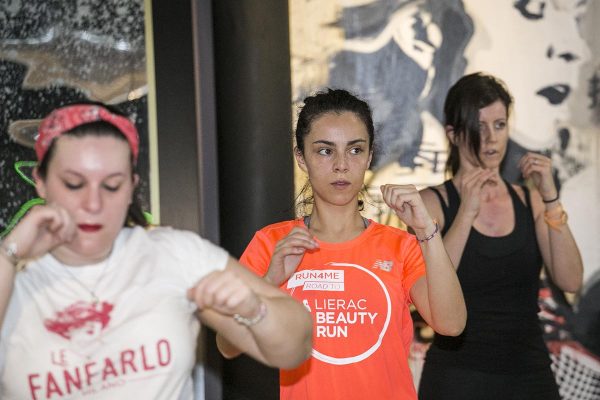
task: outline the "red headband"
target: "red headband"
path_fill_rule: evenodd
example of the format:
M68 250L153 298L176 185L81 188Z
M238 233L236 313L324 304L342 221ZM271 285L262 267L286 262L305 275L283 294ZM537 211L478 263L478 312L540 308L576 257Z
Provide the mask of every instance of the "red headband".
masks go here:
M98 121L104 121L113 125L124 135L128 142L134 157L134 162L137 161L139 150L139 140L138 133L134 125L128 118L112 113L102 106L81 104L63 107L55 110L43 119L38 129L39 133L35 143L35 151L39 162L43 159L54 138L81 125Z

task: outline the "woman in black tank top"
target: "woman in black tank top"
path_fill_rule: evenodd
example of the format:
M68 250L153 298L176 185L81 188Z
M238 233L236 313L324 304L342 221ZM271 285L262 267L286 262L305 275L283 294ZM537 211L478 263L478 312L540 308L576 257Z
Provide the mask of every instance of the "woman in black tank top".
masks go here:
M446 131L451 146L446 169L452 178L441 185L423 190L422 196L430 212L440 222L445 245L461 283L468 311L467 325L462 335L455 337L436 335L426 357L419 388L419 398L423 400L535 399L546 400L560 399L537 316L538 309L537 300L539 275L543 264L554 281L563 290L573 292L579 290L582 279L582 264L580 255L567 223L567 216L561 205L552 174L551 159L539 154L528 153L518 162L524 178L530 180L535 188L531 193L526 187L512 185L500 177L500 167L505 155L508 141L508 113L513 99L502 83L492 76L476 73L461 78L449 91L444 107Z

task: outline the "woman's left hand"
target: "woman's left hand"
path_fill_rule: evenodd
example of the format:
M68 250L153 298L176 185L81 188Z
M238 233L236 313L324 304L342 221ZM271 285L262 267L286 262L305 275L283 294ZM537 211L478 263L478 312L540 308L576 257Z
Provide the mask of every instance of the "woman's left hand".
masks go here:
M385 184L380 187L384 201L406 225L412 228L415 232L427 230L434 224L419 193L414 185L403 185Z
M250 317L258 314L261 306L261 299L242 279L229 269L219 271L214 271L203 277L195 286L188 290L188 298L196 303L200 310L211 309L221 314L230 316L234 314L238 314L245 317Z
M538 153L529 152L523 156L519 162L519 166L521 170L523 177L527 179L531 179L538 190L543 199L547 200L556 198L558 193L552 174L552 163L551 159Z

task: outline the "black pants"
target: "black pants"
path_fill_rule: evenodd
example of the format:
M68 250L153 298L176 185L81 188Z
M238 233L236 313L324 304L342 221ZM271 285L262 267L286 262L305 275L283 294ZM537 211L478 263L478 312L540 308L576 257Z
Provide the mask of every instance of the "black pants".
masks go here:
M426 362L424 366L419 386L419 400L426 400L560 400L557 384L550 368L519 374L495 374L466 369L433 365Z

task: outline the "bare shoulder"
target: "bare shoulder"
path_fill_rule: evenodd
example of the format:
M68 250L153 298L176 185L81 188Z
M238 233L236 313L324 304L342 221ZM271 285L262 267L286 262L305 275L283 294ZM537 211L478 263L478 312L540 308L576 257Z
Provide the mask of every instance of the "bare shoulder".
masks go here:
M428 210L431 216L436 219L443 227L443 212L439 197L431 187L421 189L420 193L424 203ZM441 195L445 202L447 202L447 193L445 188L443 184L434 187Z
M445 186L443 184L432 187L428 187L421 190L420 191L421 196L428 207L431 204L437 203L439 206L439 198L433 189L440 193L445 202L447 202L447 192Z
M536 216L540 214L544 209L544 205L539 191L535 188L527 187L530 194L530 198L532 209L533 214ZM511 185L523 203L526 204L525 191L524 186L512 184Z

